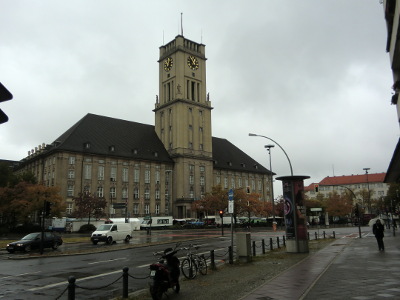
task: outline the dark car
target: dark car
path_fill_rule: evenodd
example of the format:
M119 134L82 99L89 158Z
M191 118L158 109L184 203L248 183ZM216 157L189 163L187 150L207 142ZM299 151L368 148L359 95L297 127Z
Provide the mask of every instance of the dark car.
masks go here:
M41 244L41 231L36 233L31 233L23 237L21 240L7 244L6 249L10 254L16 251L23 251L28 252L34 249L39 249ZM43 248L50 248L57 249L61 244L62 246L63 241L61 237L50 232L44 232Z

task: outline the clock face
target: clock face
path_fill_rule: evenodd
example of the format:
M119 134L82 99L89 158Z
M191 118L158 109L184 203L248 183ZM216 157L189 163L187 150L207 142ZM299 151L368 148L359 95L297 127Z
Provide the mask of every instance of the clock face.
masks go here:
M172 67L173 63L173 59L170 57L168 57L164 62L164 70L166 71L170 71Z
M190 69L191 68L193 70L197 70L199 67L199 63L196 57L193 56L189 56L187 60L187 63Z

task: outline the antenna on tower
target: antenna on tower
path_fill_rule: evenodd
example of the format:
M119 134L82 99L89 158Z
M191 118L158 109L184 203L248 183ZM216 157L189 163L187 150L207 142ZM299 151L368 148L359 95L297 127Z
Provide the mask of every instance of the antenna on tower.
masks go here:
M183 37L183 12L181 12L181 34Z

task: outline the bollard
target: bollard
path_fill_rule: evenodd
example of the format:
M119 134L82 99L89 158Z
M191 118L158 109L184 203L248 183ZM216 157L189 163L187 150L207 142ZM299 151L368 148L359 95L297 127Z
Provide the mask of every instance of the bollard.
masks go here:
M316 231L315 234L315 240L318 240L318 235Z
M307 232L308 240L310 240L310 234L311 233Z
M277 248L280 248L280 244L279 237L275 238L277 239Z
M335 231L333 231L333 237L335 240Z
M323 231L323 237L325 240L326 236L325 231Z
M286 239L284 235L283 238L283 246L286 246Z
M266 240L262 239L262 254L265 254L265 241Z
M75 300L75 282L76 280L74 276L70 276L68 279L69 284L68 285L68 300Z
M210 253L210 257L211 263L210 265L212 270L215 270L216 269L215 258L214 254L214 250L211 250Z
M254 240L252 243L253 252L253 256L256 256L256 244Z
M129 298L128 297L128 273L129 269L128 267L124 267L123 270L123 296L121 296L125 299Z
M270 249L272 252L273 248L273 241L271 237L270 239Z
M229 246L229 264L233 264L233 250L232 246Z

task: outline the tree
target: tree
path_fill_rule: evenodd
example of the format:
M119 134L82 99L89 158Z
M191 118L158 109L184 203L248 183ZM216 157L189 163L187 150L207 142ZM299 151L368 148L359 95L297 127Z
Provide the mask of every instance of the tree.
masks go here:
M88 224L90 224L90 220L92 216L97 219L102 217L106 215L105 210L107 203L105 198L100 198L96 196L92 196L91 193L86 192L82 193L79 193L78 197L74 197L73 200L75 202L76 208L74 212L75 217L79 218L83 218L88 217Z
M332 192L334 193L330 193L326 201L326 212L327 212L332 216L342 217L350 215L353 209L353 202L352 197L348 193L338 194L337 191Z
M215 215L215 211L224 210L228 207L228 195L227 191L222 189L221 185L213 186L211 193L207 193L202 199L194 201L192 204L192 210L205 213L207 215Z
M31 183L25 181L21 181L12 187L4 187L0 188L0 214L3 219L3 223L7 223L13 226L19 223L31 223L38 220L41 217L44 207L46 201L52 203L52 207L51 216L60 216L62 211L65 211L65 205L63 205L62 197L60 196L58 187L48 187Z

